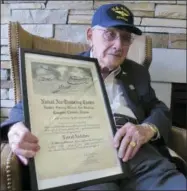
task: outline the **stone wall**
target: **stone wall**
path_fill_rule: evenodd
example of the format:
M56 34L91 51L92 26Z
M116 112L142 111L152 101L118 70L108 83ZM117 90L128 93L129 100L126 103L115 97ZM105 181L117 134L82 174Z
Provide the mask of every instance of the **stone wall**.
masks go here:
M90 26L91 20L94 10L102 4L113 2L119 2L124 4L132 10L135 16L135 24L146 34L150 35L153 40L153 48L158 49L163 48L175 51L177 49L186 49L186 1L177 0L163 1L164 0L156 1L111 1L98 0L60 1L41 1L16 1L18 0L11 1L5 0L1 2L1 119L3 120L7 117L10 110L14 103L13 84L11 80L11 74L10 59L8 49L8 23L10 20L15 21L19 21L25 29L34 34L46 37L51 37L56 39L77 42L86 42L85 35L85 29Z

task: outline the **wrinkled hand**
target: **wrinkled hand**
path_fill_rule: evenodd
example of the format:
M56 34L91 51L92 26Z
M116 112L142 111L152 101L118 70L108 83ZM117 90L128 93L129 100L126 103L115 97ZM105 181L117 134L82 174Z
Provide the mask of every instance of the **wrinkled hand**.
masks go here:
M154 135L155 133L150 129L142 125L135 125L131 123L127 123L117 131L114 137L114 146L119 149L118 152L118 156L125 162L133 158L143 144L147 143Z
M34 157L36 153L40 148L38 144L38 140L37 137L32 134L25 126L22 122L18 122L11 127L8 133L8 138L10 146L14 154L15 153L17 155L22 162L23 164L27 165L28 163L28 158L30 158Z

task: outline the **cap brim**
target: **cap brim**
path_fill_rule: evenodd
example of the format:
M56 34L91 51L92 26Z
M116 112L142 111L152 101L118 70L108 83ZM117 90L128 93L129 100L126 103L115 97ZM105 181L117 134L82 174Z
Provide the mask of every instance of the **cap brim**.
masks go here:
M112 27L117 27L118 28L127 30L127 31L137 35L142 35L142 31L138 28L133 25L117 25Z
M133 25L118 23L115 22L113 23L110 22L110 23L108 26L106 22L103 26L104 27L108 27L106 28L110 27L114 27L127 30L127 31L137 35L142 35L142 31L138 28Z

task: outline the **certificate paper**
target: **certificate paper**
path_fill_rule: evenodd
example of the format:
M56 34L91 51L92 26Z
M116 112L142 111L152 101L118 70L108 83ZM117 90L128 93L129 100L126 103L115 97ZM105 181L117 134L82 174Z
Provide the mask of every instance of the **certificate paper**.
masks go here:
M31 162L31 170L32 184L35 190L40 190L62 188L77 188L87 184L88 185L99 183L102 179L107 181L123 175L123 171L121 163L117 155L117 150L113 147L114 125L113 120L109 106L108 101L97 63L95 59L66 55L38 51L36 52L26 49L21 49L21 69L20 67L24 109L26 124L30 130L39 140L40 150Z

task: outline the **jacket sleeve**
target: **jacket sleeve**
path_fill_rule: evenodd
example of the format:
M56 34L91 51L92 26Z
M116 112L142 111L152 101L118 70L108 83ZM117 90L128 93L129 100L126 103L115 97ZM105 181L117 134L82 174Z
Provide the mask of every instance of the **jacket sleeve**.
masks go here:
M3 141L7 141L8 139L7 137L8 131L11 125L12 125L18 122L23 121L24 121L23 105L21 100L20 102L13 107L10 112L9 117L9 118L2 123L1 124L1 140Z
M158 128L161 138L165 140L164 141L167 145L168 140L168 136L172 126L171 115L169 108L161 101L156 97L155 92L151 86L150 81L150 77L149 72L145 72L147 73L148 84L147 82L147 89L146 94L142 96L142 101L145 113L146 113L146 117L143 123L148 123L153 124Z

